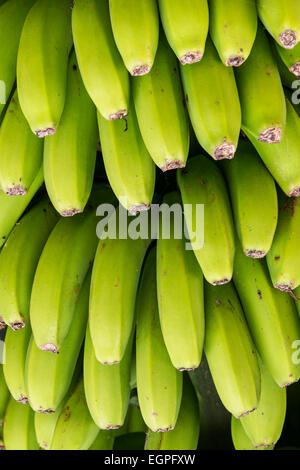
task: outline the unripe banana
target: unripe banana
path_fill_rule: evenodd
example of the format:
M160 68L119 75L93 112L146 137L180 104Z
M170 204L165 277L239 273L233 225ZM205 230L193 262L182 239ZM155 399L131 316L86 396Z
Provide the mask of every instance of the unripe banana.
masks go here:
M86 89L97 108L104 118L110 120L121 119L127 115L129 110L129 77L120 55L115 44L109 14L109 4L107 0L75 0L72 15L72 25L74 44L81 74Z
M207 281L214 285L224 284L230 281L232 277L234 252L234 231L230 204L224 180L220 171L211 159L200 155L190 159L185 170L178 172L177 177L185 213L185 219L191 242L194 252L202 270L204 276ZM198 205L204 205L204 214L201 218L201 206Z
M255 0L230 0L225 2L222 0L208 0L210 17L210 34L215 46L224 65L229 66L240 66L248 57L251 51L255 38L257 30L257 14Z
M238 419L233 416L232 415L231 422L231 432L232 440L235 450L239 451L246 450L273 450L275 446L265 447L260 447L256 448L246 433L240 419Z
M113 431L104 431L100 430L96 438L88 450L113 450L113 449L115 438Z
M167 38L170 45L177 57L183 65L190 64L200 61L204 54L205 46L209 25L209 14L207 0L159 0L159 7L162 24Z
M254 139L270 144L280 142L285 130L286 120L286 105L281 81L276 62L271 50L267 36L262 27L260 26L251 52L246 62L236 69L235 73L239 94L242 111L242 129Z
M84 337L88 316L88 304L90 284L90 273L88 273L79 294L78 300L75 304L75 310L70 329L58 354L52 354L46 351L39 350L32 336L28 349L26 363L25 375L27 395L29 400L30 406L37 412L46 414L55 412L67 394L74 372Z
M282 48L293 49L300 39L300 2L293 0L257 0L257 8L260 19L268 31Z
M285 419L286 409L286 390L279 387L273 379L266 367L258 356L261 378L261 391L258 405L256 410L247 416L241 418L241 422L246 433L256 448L274 446L279 439L281 435Z
M34 424L34 413L30 406L19 403L11 396L6 411L4 422L4 431L3 436L6 450L38 450L39 448L36 438Z
M16 71L17 55L21 33L26 16L36 0L11 0L3 5L1 3L0 14L0 55L1 59L0 66L0 79L1 83L0 104L0 116L11 93L16 77Z
M300 42L292 49L285 49L276 44L276 48L281 59L285 65L289 70L289 71L297 77L300 77Z
M89 328L87 328L85 343L84 360L84 385L87 404L93 419L99 428L104 430L117 429L123 426L129 404L130 392L130 367L132 351L132 346L133 334L132 334L127 346L124 356L119 364L109 365L103 365L96 358Z
M181 66L181 72L186 102L190 118L197 138L201 146L216 160L233 157L237 147L241 124L241 111L237 89L233 70L223 65L211 40L207 38L205 54L201 62L191 65Z
M150 72L146 75L132 79L132 89L134 104L141 133L146 146L152 158L158 167L163 171L185 167L189 149L189 127L187 114L184 105L184 100L182 86L180 80L179 69L177 61L165 38L161 36L154 64Z
M287 113L287 119L285 131L283 136L281 142L271 146L258 141L252 134L245 129L245 132L247 136L256 149L261 158L275 180L284 192L289 196L300 196L300 150L299 146L300 132L300 118L290 102L286 99Z
M155 433L150 430L147 433L145 445L145 450L196 450L198 443L200 427L200 420L198 400L193 386L188 376L184 374L182 398L180 409L176 425L174 429L170 431L162 433Z
M3 319L14 331L24 327L29 319L29 310L32 286L36 268L41 254L45 244L53 228L57 222L58 217L55 211L51 205L48 198L43 198L43 200L34 206L19 222L14 228L3 248L0 255L0 313ZM19 342L25 341L25 335ZM10 337L13 345L15 341Z
M193 369L197 368L201 361L204 338L204 311L203 288L203 276L198 262L193 252L186 249L186 243L184 238L176 239L174 231L175 224L173 218L170 221L170 237L164 238L163 231L157 242L157 290L160 321L164 341L174 367L180 370ZM163 203L171 207L175 204L180 204L180 195L176 192L164 196Z
M132 76L144 75L150 71L154 61L158 43L159 35L159 18L156 0L143 0L142 2L138 0L109 0L110 16L113 33L116 44L126 67Z
M34 422L36 435L39 447L45 450L49 450L51 445L55 429L58 419L65 404L63 400L54 413L39 413L35 412L34 417Z
M254 411L257 407L260 394L260 372L254 345L236 292L233 283L223 286L214 287L205 282L205 309L206 313L205 352L212 377L219 396L225 408L237 418L244 416Z
M17 62L17 78L19 99L21 108L33 132L39 137L55 134L64 108L66 92L68 55L72 45L71 16L71 0L37 0L27 16L25 21L20 40Z
M51 450L88 450L95 440L99 433L99 429L94 422L88 409L85 396L83 379L81 378L75 388L70 395L58 419L50 449Z
M83 211L91 192L95 168L98 136L96 110L94 105L86 91L81 78L76 59L75 52L70 55L69 63L66 101L59 128L54 136L46 137L44 155L44 172L46 188L53 205L62 216L72 216Z
M294 358L300 335L300 327L299 320L293 299L289 295L273 288L265 260L247 258L237 242L236 250L233 279L239 295L251 334L259 354L278 386L284 387L300 379L300 366Z
M255 258L260 258L265 256L270 249L274 236L276 228L278 216L278 208L276 187L273 179L250 143L241 139L234 159L230 161L224 161L222 167L225 173L229 188L237 233L244 251L246 255Z
M9 390L6 383L3 371L3 366L4 365L0 364L0 428L2 428L3 424L4 417L6 409L10 395Z
M276 50L276 47L274 42L270 41L273 51L276 62L283 86L288 88L291 89L293 88L293 85L296 79L295 75L291 72L289 70Z
M108 121L98 112L98 121L100 136L102 155L108 180L116 196L126 209L133 215L140 211L149 209L153 198L155 182L155 166L143 141L138 125L135 111L133 108L126 119L127 123L126 128L123 121Z
M160 326L157 299L156 276L156 250L152 248L146 260L138 292L136 309L137 313L136 352L137 391L140 408L143 418L148 427L154 432L163 432L173 430L176 424L180 407L182 395L182 373L175 369L170 360L163 338Z

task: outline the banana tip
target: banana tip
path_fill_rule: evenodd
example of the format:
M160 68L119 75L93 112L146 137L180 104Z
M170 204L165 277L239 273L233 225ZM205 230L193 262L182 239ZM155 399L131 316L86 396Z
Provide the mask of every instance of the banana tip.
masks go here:
M163 166L161 168L162 171L165 172L167 171L185 167L185 165L182 161L178 160L174 160L170 161L166 161L168 162Z
M150 205L148 204L138 204L130 207L128 211L129 213L129 214L134 216L138 213L144 211L146 211L150 209Z
M131 72L131 75L134 76L141 76L149 73L151 69L151 66L147 65L149 64L146 64L135 67Z
M266 256L266 252L261 250L255 250L251 249L253 250L245 250L245 252L246 256L257 259L258 258L264 258Z
M292 30L286 30L282 32L279 37L279 41L282 46L287 49L292 49L296 45L298 41L297 39L297 35L296 31Z
M39 129L35 131L36 136L40 138L43 138L47 136L50 136L56 133L56 128L54 127L48 127L50 128Z
M128 111L125 109L123 110L121 110L115 113L110 114L108 120L113 121L113 120L122 119L128 115Z
M10 196L25 196L27 193L27 189L26 189L20 185L16 185L11 188L7 188L5 191L6 194Z
M235 416L238 420L239 419L243 417L248 415L256 410L257 409L256 407L252 409L242 413L242 414Z
M13 331L17 331L25 327L26 325L27 324L23 321L18 321L14 322L10 324L9 325Z
M264 143L272 144L273 143L279 143L281 140L281 135L282 131L281 127L272 127L265 129L260 135L258 139L258 140Z
M238 67L243 64L244 60L245 61L244 57L236 55L232 55L225 61L226 66L231 67Z
M29 402L28 398L22 395L18 400L15 400L19 403L21 403L27 405Z
M217 286L226 284L230 282L230 279L226 278L218 281L216 281L212 282L213 287L214 286Z
M59 213L63 217L71 217L77 214L82 212L81 210L77 209L73 208L75 209L71 209L65 210Z
M198 62L202 59L203 55L203 52L199 51L190 51L183 55L180 59L180 61L182 65L191 64Z
M38 346L40 347L38 348L43 351L52 352L56 354L59 354L58 347L51 343L47 343L43 345Z
M300 195L300 187L297 187L293 189L288 195L290 197L299 197Z
M226 141L226 138L224 138L223 143L215 148L214 151L213 156L215 160L232 159L234 156L236 149L235 145Z
M300 61L299 61L294 64L294 65L290 67L290 72L294 74L295 76L300 77Z

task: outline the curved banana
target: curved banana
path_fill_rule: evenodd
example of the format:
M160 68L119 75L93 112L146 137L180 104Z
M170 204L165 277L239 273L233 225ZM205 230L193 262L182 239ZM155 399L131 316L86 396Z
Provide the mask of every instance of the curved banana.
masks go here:
M208 0L210 17L210 35L222 61L227 66L233 66L238 67L248 58L255 40L257 29L257 14L255 0L230 0L225 2L222 0Z
M53 205L62 216L72 216L83 211L91 192L93 182L96 159L98 134L97 125L96 109L85 89L78 69L75 51L70 56L68 72L67 92L65 106L61 118L59 128L54 136L45 137L44 162L44 173L46 188Z
M133 333L127 345L123 358L119 364L109 365L103 365L96 358L89 328L87 328L85 343L84 360L84 385L87 404L94 421L100 429L107 430L120 428L124 423L129 403L130 393L130 368L131 362Z
M74 44L78 62L83 81L87 91L97 108L104 118L109 120L122 119L128 114L129 108L129 97L130 93L129 84L129 77L120 55L115 44L109 14L109 4L107 0L75 0L72 14L72 25Z
M177 61L165 38L161 36L154 64L151 70L148 74L132 79L132 87L133 99L139 126L144 142L152 158L158 167L163 171L171 170L177 168L181 168L185 166L189 149L189 128L188 117L184 105L184 98L179 73L179 69Z
M177 179L181 194L190 241L205 278L209 282L214 285L224 284L230 281L232 277L234 252L234 231L230 204L224 180L220 171L211 159L200 155L190 159L185 170L177 172Z
M155 166L143 141L138 125L135 111L133 108L126 119L127 123L126 128L123 121L108 121L98 112L98 121L100 136L102 155L105 167L107 177L114 192L119 200L132 216L138 212L149 209L153 198L155 182Z
M160 326L157 300L156 277L156 251L153 247L149 253L146 260L140 284L137 299L136 362L137 386L137 391L140 408L144 420L148 427L154 432L165 432L174 429L178 417L182 395L182 373L175 369L170 360L163 338Z
M132 76L144 75L150 71L154 61L158 43L159 35L159 18L156 0L146 0L142 1L136 0L109 0L110 16L113 33L116 44L126 67Z
M155 433L150 430L147 433L145 445L145 450L197 450L200 428L200 420L198 400L193 386L188 376L184 374L182 398L180 409L176 425L173 430L162 433Z
M300 42L292 49L287 49L283 48L276 44L276 48L279 55L281 59L285 65L289 70L289 71L297 77L300 77Z
M293 299L289 295L273 288L265 260L259 260L246 257L238 243L237 243L234 267L233 280L238 292L249 328L260 357L270 372L274 380L281 388L297 381L300 377L300 365L294 357L296 353L295 349L300 337L300 327L299 320Z
M183 65L190 64L200 61L204 55L205 45L209 27L209 13L207 0L159 0L159 5L160 15L165 34L170 45L179 60Z
M237 147L241 125L241 109L233 70L223 65L211 40L207 38L205 54L202 60L196 64L191 65L181 66L181 74L185 95L185 99L189 114L195 133L200 144L205 150L210 155L216 160L220 160L225 158L229 159L233 158Z
M226 409L236 417L240 418L254 411L258 405L261 385L259 367L254 345L235 289L232 283L222 286L214 287L205 282L205 309L206 315L205 352L212 377L219 396Z
M50 450L88 450L98 436L99 430L98 426L94 422L87 406L84 390L84 385L82 377L70 395L58 419L54 432Z
M32 286L36 268L41 254L48 237L58 220L58 216L49 201L49 199L44 197L41 201L34 206L21 219L12 231L0 254L0 313L3 319L14 331L24 327L29 320L29 311ZM10 341L15 342L10 334ZM25 338L26 334L21 341L20 338L20 344Z
M68 333L58 354L52 354L46 351L39 350L32 336L28 349L26 361L25 376L27 394L30 405L34 411L41 413L54 413L62 402L67 393L70 386L84 337L88 316L88 309L90 282L90 273L88 273L79 294L78 300L75 303L75 310L73 319Z
M3 371L3 366L4 365L0 364L0 428L2 428L6 409L10 395L10 393L6 383Z
M19 403L11 396L7 407L4 422L3 437L6 450L38 450L39 448L36 438L34 424L34 413L30 406Z
M259 258L264 257L269 251L271 247L277 225L278 213L277 193L275 183L272 177L263 164L261 160L250 143L246 140L240 139L237 152L233 160L223 162L222 168L225 173L231 198L231 200L237 233L241 242L243 250L248 257Z
M257 0L257 8L260 19L268 31L282 48L291 49L300 41L300 3L294 0Z
M59 405L54 413L42 413L34 412L34 421L35 431L39 447L45 450L49 450L51 445L54 433L55 428L59 417L65 405L65 401L62 401L60 405Z
M286 107L284 94L279 72L265 32L259 25L254 45L251 52L246 62L236 69L235 77L236 77L242 111L242 128L247 135L249 134L255 139L268 144L276 143L280 142L284 134L286 122Z
M184 237L176 240L174 230L175 223L172 218L170 225L170 237L164 238L163 227L160 227L161 233L157 243L157 292L160 322L163 338L173 366L180 370L188 370L197 368L201 361L204 338L204 310L203 287L203 274L193 252L186 249ZM180 195L176 192L165 195L163 203L171 207L175 204L180 204Z
M66 92L68 55L72 45L71 16L71 8L72 2L68 0L37 0L27 16L25 21L20 40L17 61L17 78L19 99L21 108L33 132L39 137L44 137L48 135L53 135L56 131L64 108Z
M246 433L240 419L235 418L232 414L231 421L231 432L232 440L235 450L239 451L246 450L273 450L275 445L268 447L260 447L256 448Z

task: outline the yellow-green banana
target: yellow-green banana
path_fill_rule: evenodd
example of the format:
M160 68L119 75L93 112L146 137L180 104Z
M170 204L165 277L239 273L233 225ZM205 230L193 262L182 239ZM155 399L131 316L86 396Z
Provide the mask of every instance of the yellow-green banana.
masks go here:
M0 427L2 428L6 409L10 395L9 390L6 383L3 371L3 366L4 365L0 364Z
M285 65L289 70L289 71L297 77L300 77L300 42L292 49L285 49L276 44L277 51L281 59Z
M24 327L29 319L29 311L32 286L36 268L41 254L48 237L58 220L57 215L47 197L38 203L26 214L22 218L12 231L0 254L0 313L3 319L14 331Z
M272 285L269 275L266 260L247 258L237 242L236 250L233 279L239 295L251 334L259 354L263 362L269 370L274 380L279 386L284 387L300 379L300 365L295 357L300 336L300 325L293 299L287 294L276 289Z
M274 55L277 65L278 69L281 79L283 85L288 88L291 89L293 88L293 85L296 79L295 75L289 70L276 50L276 47L274 42L270 41L270 43L272 47Z
M72 15L72 25L74 44L81 74L87 91L97 108L104 118L110 120L121 119L127 115L129 110L129 77L120 55L115 44L109 14L109 4L107 0L75 0Z
M237 147L241 124L241 111L236 83L232 68L227 68L221 61L211 39L207 38L205 54L200 63L189 65L181 66L181 73L185 95L185 99L189 114L195 133L200 144L215 160L220 160L225 158L229 159L233 158Z
M280 142L284 134L286 122L286 107L283 89L279 73L276 62L271 50L268 39L265 32L261 26L260 26L251 52L246 62L236 69L235 72L242 111L242 129L254 139L270 144Z
M255 0L230 0L225 2L222 0L208 0L210 19L210 34L215 46L224 65L229 66L240 66L248 57L251 51L255 38L257 30L257 14Z
M126 67L132 76L144 75L150 71L154 61L158 43L159 33L159 18L156 0L143 0L142 2L138 0L109 0L110 16L113 33L116 44Z
M11 396L7 407L4 422L4 433L3 431L4 442L6 450L38 450L39 448L36 438L34 424L34 413L30 406L19 403Z
M68 81L66 101L59 128L54 136L45 137L44 164L44 173L46 188L53 205L62 216L72 216L83 211L85 207L91 192L95 168L98 136L96 110L92 101L87 93L83 84L77 64L75 52L70 55L68 71Z
M176 425L173 430L162 433L155 433L148 429L145 445L145 450L196 450L199 438L200 424L200 418L198 400L193 386L188 376L184 374L182 398L180 409Z
M240 139L237 152L234 159L229 161L224 161L222 167L225 173L228 184L234 216L236 229L244 251L246 255L255 258L259 258L263 257L267 254L271 247L277 225L278 211L277 195L275 182L250 143L246 140Z
M273 450L275 446L265 447L260 447L256 448L246 433L240 419L238 419L232 416L231 421L231 432L232 440L234 447L236 451L251 450Z
M98 112L98 120L102 154L107 177L114 192L122 205L133 215L140 211L149 209L153 198L155 182L155 166L143 141L138 125L135 111L133 108L126 119L127 125L122 121L108 121Z
M61 412L65 405L65 401L62 401L60 405L59 405L54 413L41 413L35 412L34 419L35 431L39 447L45 450L49 450L51 445L56 425Z
M190 159L185 170L178 171L177 178L185 213L185 219L192 247L207 281L214 285L224 284L230 281L232 277L234 252L234 240L233 223L230 204L224 180L220 171L211 159L200 155Z
M158 167L163 171L185 167L189 149L189 127L187 114L185 108L182 88L180 80L179 69L177 60L163 35L160 39L155 61L151 71L146 75L132 79L132 90L135 108L141 133L146 146L152 158Z
M88 450L113 450L113 449L115 438L113 431L106 431L100 430L96 438Z
M72 45L71 14L72 0L37 0L27 16L25 21L20 40L17 61L17 78L19 99L21 108L33 132L41 138L55 133L59 123L65 102L67 79L67 73L68 55Z
M194 253L186 248L186 240L182 237L177 239L174 230L176 223L172 218L170 223L170 237L163 238L168 234L163 232L163 226L157 244L157 295L161 328L165 344L171 359L173 366L180 370L193 369L197 368L201 361L204 338L204 311L203 288L203 275ZM181 211L180 194L175 192L167 194L162 202L170 207L177 204Z
M148 254L143 271L137 299L136 364L138 400L143 418L148 427L154 432L165 432L174 429L178 417L182 395L182 373L177 370L172 364L164 342L160 326L157 299L156 276L156 251L154 247Z
M177 57L183 65L190 64L200 61L204 54L209 25L209 14L207 0L159 0L159 7L162 24L167 38L170 45Z
M206 313L205 352L212 377L219 396L225 408L237 418L244 416L254 411L258 405L260 393L260 372L254 345L233 283L223 286L214 287L205 282L205 309Z
M104 430L117 429L123 426L129 404L130 392L130 369L132 350L132 336L128 343L124 356L119 364L109 365L103 365L96 358L89 328L87 328L85 343L84 360L84 385L87 404L92 417L99 428Z
M300 3L296 0L257 0L257 8L260 19L268 31L282 48L293 49L300 39Z

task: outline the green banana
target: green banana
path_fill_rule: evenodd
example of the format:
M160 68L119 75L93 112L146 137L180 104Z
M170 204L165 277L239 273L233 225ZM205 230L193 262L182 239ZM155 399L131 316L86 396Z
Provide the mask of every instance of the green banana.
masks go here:
M54 432L50 450L88 450L98 436L99 430L98 426L94 422L87 406L84 390L84 385L82 377L70 395L58 419Z
M116 44L126 67L132 76L144 75L150 71L154 61L158 43L159 33L159 18L156 0L146 0L142 1L136 0L109 0L110 16L113 33Z
M8 237L14 226L17 222L20 216L22 215L34 196L37 192L41 186L44 180L43 172L43 168L41 167L38 173L25 196L20 196L12 197L7 195L4 191L0 190L0 215L1 213L0 222L0 248L4 245Z
M210 34L215 46L224 65L229 66L239 66L248 58L255 40L257 29L257 14L255 0L230 0L225 2L222 0L208 0L210 17Z
M292 49L285 49L276 44L276 48L281 59L285 65L289 70L289 71L297 77L300 77L300 42Z
M132 349L132 341L133 333L129 341L123 358L119 364L111 365L103 365L96 358L89 328L87 328L85 343L84 360L84 385L87 404L94 421L100 429L106 430L117 429L123 426L129 404L130 392L130 369Z
M260 393L260 372L254 345L235 289L232 283L222 286L214 287L205 282L205 310L206 314L205 352L212 377L219 396L226 409L236 417L240 418L254 411L258 405Z
M67 393L70 386L84 337L88 316L88 307L90 283L90 273L88 273L82 287L77 301L75 307L74 317L72 321L71 326L58 355L40 350L32 337L28 348L25 371L25 377L27 394L30 405L34 411L41 413L54 413L62 402Z
M31 130L20 108L17 91L15 91L6 111L0 130L0 184L3 191L10 196L26 195L28 190L35 178L43 162L43 142L32 134Z
M72 25L74 44L80 70L85 87L100 113L108 120L122 119L128 114L129 108L129 96L130 94L128 73L123 63L114 41L109 14L109 4L107 0L75 0L72 14Z
M299 259L300 253L300 200L297 198L290 198L283 195L280 199L279 216L278 225L270 251L267 256L267 262L272 282L275 287L283 291L290 292L300 285L300 272L298 264L295 260Z
M275 180L284 192L291 197L300 195L300 152L299 148L300 128L300 118L290 102L287 98L286 102L287 112L287 121L284 135L280 143L270 146L257 140L245 128L245 132L247 136L256 149L261 158Z
M188 376L184 374L183 383L183 388L181 405L176 425L173 430L162 433L155 433L150 430L147 433L145 445L145 450L196 450L197 447L200 429L200 420L198 400L193 386Z
M162 24L167 38L170 45L177 57L183 65L190 64L200 61L204 55L205 45L209 27L209 13L207 0L159 0L159 7Z
M222 168L224 170L228 184L234 216L236 229L244 251L246 255L255 258L259 258L263 257L267 254L271 247L277 225L278 213L277 193L275 183L272 177L263 164L261 160L250 143L245 140L240 139L237 152L234 159L229 161L224 161Z
M270 41L272 48L274 52L274 56L277 64L278 69L281 79L283 85L288 88L291 89L293 88L293 85L296 79L295 75L291 72L290 71L285 64L278 53L277 53L275 44L272 44L272 41Z
M39 448L36 438L34 424L34 413L30 406L19 403L12 397L10 397L5 416L4 423L4 433L3 431L4 442L6 450L38 450Z
M279 143L284 133L286 122L286 107L283 89L275 58L272 53L267 36L261 25L258 29L254 45L250 54L246 62L236 69L235 72L242 111L242 129L247 135L249 134L255 139L267 144Z
M78 69L75 51L70 56L69 64L66 101L59 128L54 136L45 137L44 164L44 172L46 188L53 205L62 216L72 216L83 211L91 192L95 169L98 134L97 127L96 109L85 89Z
M132 88L133 98L139 126L144 142L152 158L158 167L163 171L185 167L189 149L189 128L188 117L185 109L183 93L179 73L179 69L176 58L172 52L164 37L160 37L159 44L154 64L151 70L148 74L132 79Z
M99 241L93 267L90 296L89 322L91 337L97 360L106 365L119 363L122 359L133 328L134 318L135 301L139 277L146 251L150 243L150 239L133 239L129 238L123 239L118 236L114 238L106 238Z
M239 295L250 331L261 359L268 369L277 384L283 387L295 382L300 378L300 366L294 358L294 349L300 337L300 325L294 301L289 295L273 288L269 275L267 265L265 260L252 259L245 256L241 248L237 242L234 267L233 280Z
M234 231L230 204L224 180L220 171L211 159L200 155L190 159L185 170L177 172L177 179L181 194L185 215L185 220L194 252L202 270L204 276L207 281L214 285L224 284L230 281L232 277L234 252ZM200 205L203 205L204 214L201 218ZM201 247L201 241L204 241Z
M25 21L20 40L17 61L17 78L19 99L21 108L33 132L40 138L56 133L65 103L67 79L67 71L68 57L72 44L71 17L71 0L37 0L27 16Z
M191 65L181 66L181 74L185 95L185 99L189 114L195 133L200 144L205 150L210 155L216 160L220 160L225 158L229 159L233 158L237 147L241 124L241 110L237 88L232 68L227 68L220 60L212 41L208 38L206 44L205 54L202 60L196 64Z
M0 117L13 88L16 77L16 67L18 50L21 33L26 16L36 0L11 0L0 6L0 55L1 59L0 66L0 81L1 85L0 100Z
M2 428L6 409L10 395L9 390L6 383L3 370L3 366L0 362L0 428Z
M261 378L261 392L257 409L249 415L241 418L242 425L246 433L256 448L274 446L279 439L281 435L285 419L286 409L286 390L279 387L274 381L266 367L258 356Z
M260 19L268 31L281 47L288 49L293 49L300 39L300 3L294 0L257 0L257 8Z
M115 437L112 431L104 431L100 430L96 438L88 450L113 450L114 443L115 439Z
M100 136L102 155L108 180L116 196L126 209L133 215L140 211L149 209L153 198L155 182L155 166L147 150L142 138L138 125L136 115L133 108L127 118L127 125L124 129L124 122L118 120L110 122L104 118L98 112L98 121Z
M161 328L165 344L171 359L173 366L180 370L188 370L197 368L201 361L204 338L204 310L203 287L203 276L199 265L192 250L186 250L184 238L176 239L174 232L175 223L172 218L170 225L170 238L164 238L163 231L157 242L157 295ZM175 192L167 194L162 202L170 207L174 204L180 204L180 195Z
M55 211L51 205L48 198L43 198L40 202L35 205L31 210L24 215L12 231L0 254L0 313L3 319L14 331L24 327L29 319L29 312L31 291L36 268L44 246L53 228L58 221L58 217ZM10 341L14 344L15 342L10 334ZM21 342L26 339L24 335L23 340L18 340Z
M146 260L137 298L136 361L137 387L138 398L141 411L144 420L147 426L154 432L163 432L173 430L176 424L180 407L182 395L182 373L175 369L170 360L163 338L160 326L157 300L156 277L156 249L152 248Z
M49 450L51 445L54 433L55 428L59 417L64 407L65 403L63 400L60 405L59 405L54 413L39 413L35 412L34 417L34 422L36 435L39 447L45 450Z
M273 445L269 447L260 447L256 448L246 433L241 422L241 419L238 419L233 416L232 415L231 422L231 434L233 443L235 450L239 451L246 450L272 450L274 449L274 445Z

